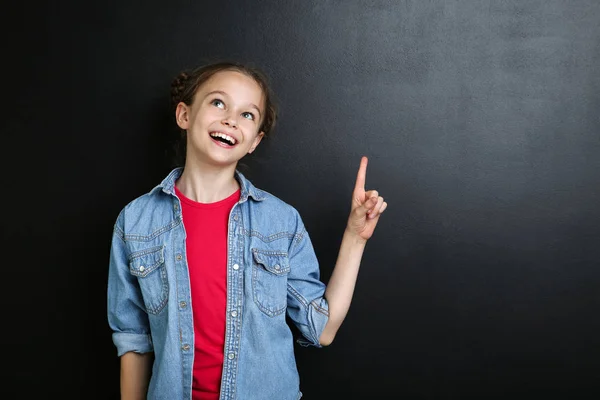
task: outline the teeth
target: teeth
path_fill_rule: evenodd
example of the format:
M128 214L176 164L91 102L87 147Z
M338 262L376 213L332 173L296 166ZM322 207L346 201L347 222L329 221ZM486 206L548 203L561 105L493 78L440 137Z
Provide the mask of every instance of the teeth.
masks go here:
M236 144L236 140L232 137L223 133L219 132L215 132L210 134L211 137L218 137L224 139L230 143L231 145L235 145Z

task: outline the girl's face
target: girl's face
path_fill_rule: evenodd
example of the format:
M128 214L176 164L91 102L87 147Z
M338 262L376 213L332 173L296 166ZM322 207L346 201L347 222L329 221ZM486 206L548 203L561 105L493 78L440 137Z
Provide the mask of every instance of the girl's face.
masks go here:
M242 73L235 71L222 71L217 73L199 87L196 93L193 104L189 106L182 102L177 106L176 115L178 126L187 131L187 160L223 167L235 165L245 155L253 152L260 142L265 133L259 131L264 112L264 98L262 89L253 79Z

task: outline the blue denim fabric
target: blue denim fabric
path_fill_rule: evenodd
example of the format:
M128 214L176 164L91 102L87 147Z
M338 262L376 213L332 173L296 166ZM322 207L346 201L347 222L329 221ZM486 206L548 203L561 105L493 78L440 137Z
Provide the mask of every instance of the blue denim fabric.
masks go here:
M304 336L297 341L302 345L320 347L319 340L328 318L328 305L324 297L325 286L320 280L318 262L308 235L297 211L291 206L272 195L256 188L240 173L235 174L241 188L241 196L230 212L228 231L227 298L226 333L220 400L295 400L301 397L298 374L294 357L292 332L286 322L286 314ZM177 168L152 190L127 204L116 219L111 245L107 292L108 324L113 331L112 338L119 356L127 352L154 352L155 357L148 395L148 399L191 399L192 373L194 353L194 335L190 288L180 201L175 195L174 186L183 169Z

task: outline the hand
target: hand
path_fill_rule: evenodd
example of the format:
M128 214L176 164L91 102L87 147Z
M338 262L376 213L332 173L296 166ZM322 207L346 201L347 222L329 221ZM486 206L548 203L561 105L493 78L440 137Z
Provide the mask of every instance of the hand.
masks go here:
M387 208L387 204L376 190L365 191L366 170L368 161L367 157L363 156L360 165L353 194L351 210L348 221L347 230L351 233L358 235L361 239L368 240L372 236L380 216Z

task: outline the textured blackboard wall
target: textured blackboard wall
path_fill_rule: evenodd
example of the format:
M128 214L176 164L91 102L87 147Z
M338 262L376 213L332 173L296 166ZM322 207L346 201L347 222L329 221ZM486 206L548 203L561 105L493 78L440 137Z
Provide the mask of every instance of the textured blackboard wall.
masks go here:
M321 262L324 281L330 276L347 213L351 190L360 155L370 156L367 185L380 190L390 205L366 251L352 308L333 346L325 349L297 349L302 388L306 399L367 398L446 399L583 398L600 397L600 269L600 3L596 1L267 1L243 2L161 1L79 2L23 2L3 11L2 21L4 105L0 125L3 137L4 349L9 370L1 391L15 398L39 398L55 394L62 398L117 398L118 363L105 318L105 292L110 232L118 211L128 201L153 187L171 168L169 147L175 134L168 111L169 81L180 69L222 57L256 63L270 74L282 114L275 136L245 161L244 172L258 185L296 206L305 220Z

